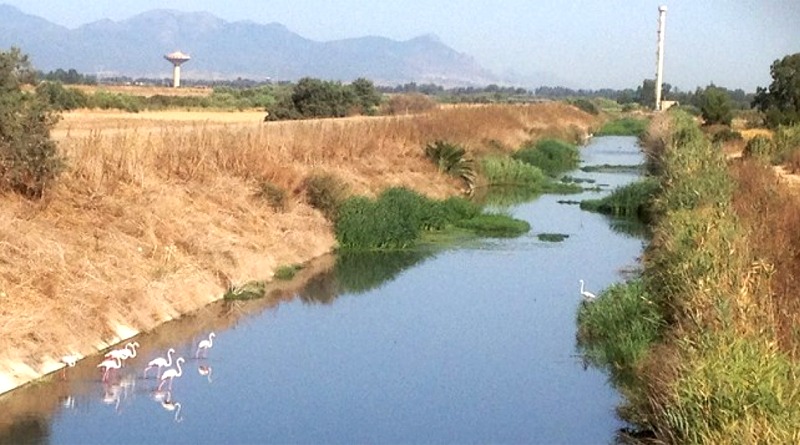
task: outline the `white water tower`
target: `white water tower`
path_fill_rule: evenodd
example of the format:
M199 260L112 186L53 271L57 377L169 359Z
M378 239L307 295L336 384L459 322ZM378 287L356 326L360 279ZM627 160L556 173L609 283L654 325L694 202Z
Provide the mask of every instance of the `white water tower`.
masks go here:
M662 107L662 98L663 68L664 46L664 42L665 20L667 8L664 4L658 8L659 13L658 28L657 64L656 70L655 91L655 111L661 111Z
M178 51L175 52L171 53L164 56L166 60L170 61L173 65L173 87L177 89L180 85L180 65L190 60L190 56Z

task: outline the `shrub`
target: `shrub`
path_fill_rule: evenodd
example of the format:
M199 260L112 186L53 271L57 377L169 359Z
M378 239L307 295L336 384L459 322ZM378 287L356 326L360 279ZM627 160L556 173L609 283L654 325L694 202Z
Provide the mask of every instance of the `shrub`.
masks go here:
M547 181L546 175L539 168L521 161L509 157L497 156L489 156L481 160L482 171L489 185L494 186L520 186L538 190L543 189L544 185Z
M22 92L21 83L33 80L33 70L26 56L21 54L18 49L13 48L7 52L0 52L0 189L14 191L30 198L40 198L65 167L65 158L59 153L56 143L50 139L50 131L57 121L58 117L43 96Z
M474 162L470 159L466 157L466 150L461 146L440 140L426 146L425 151L426 156L438 166L439 170L452 176L463 180L469 189L474 188L475 176Z
M306 198L311 206L319 210L330 220L336 220L338 209L349 193L349 187L340 178L328 173L315 173L308 177L304 182Z
M264 181L259 183L256 189L255 194L256 197L264 200L276 211L282 211L286 209L287 201L287 195L285 190L278 186L268 181Z
M759 135L747 142L747 143L743 151L743 156L749 158L755 158L770 163L776 151L775 145L770 137Z
M660 182L655 178L645 178L645 179L620 187L616 189L609 195L601 199L589 200L583 200L580 204L581 209L588 210L610 215L625 217L633 217L638 218L643 221L649 221L652 213L651 207L652 203L660 189Z
M549 176L556 176L564 172L577 168L580 158L579 151L576 145L557 139L544 139L532 144L528 144L513 154L512 158L537 167Z
M393 95L385 102L384 106L383 113L392 115L411 114L421 113L435 109L438 105L435 100L423 94L415 93L410 94L403 94Z
M599 115L599 110L596 105L592 102L586 99L574 99L569 101L570 104L581 110L593 115Z
M422 229L423 207L430 204L425 197L406 189L394 188L386 191L376 200L371 200L365 197L353 197L345 201L341 206L335 226L335 232L340 248L349 249L399 249L408 247L418 239Z

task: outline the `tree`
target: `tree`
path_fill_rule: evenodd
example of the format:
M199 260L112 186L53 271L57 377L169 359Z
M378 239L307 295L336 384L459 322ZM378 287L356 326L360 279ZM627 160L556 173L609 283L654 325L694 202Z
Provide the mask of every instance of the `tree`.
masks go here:
M305 77L299 80L292 94L292 100L294 107L300 115L307 118L322 117L344 117L355 103L352 91L345 88L338 82L325 81L318 79Z
M645 79L640 87L637 89L638 101L641 105L650 108L654 108L655 104L655 81L651 79Z
M22 91L22 84L35 82L35 74L27 56L22 54L18 48L12 48L8 51L0 51L0 190L14 191L31 198L40 198L49 184L54 180L64 167L64 160L58 152L55 142L50 139L50 131L59 118L49 104L42 96Z
M371 115L375 113L376 108L380 105L382 97L380 93L376 89L372 81L364 78L359 78L350 83L350 88L354 94L356 103L362 114Z
M769 126L774 127L781 125L791 125L800 123L800 53L786 56L780 60L775 60L771 66L771 76L773 80L767 90L759 86L752 104L765 113L765 121Z
M719 124L730 125L733 116L730 96L722 89L716 87L712 84L705 89L700 98L700 106L701 114L707 125Z

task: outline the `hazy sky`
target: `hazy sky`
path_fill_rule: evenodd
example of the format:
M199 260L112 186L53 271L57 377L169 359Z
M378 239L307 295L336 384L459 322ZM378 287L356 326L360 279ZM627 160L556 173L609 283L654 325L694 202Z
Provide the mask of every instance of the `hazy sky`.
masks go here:
M320 41L373 35L403 40L430 33L437 34L444 43L459 51L473 56L480 64L496 73L545 74L546 84L586 88L636 88L644 78L655 78L658 5L667 5L664 81L685 90L714 83L721 86L754 91L757 86L767 86L771 80L769 69L774 60L800 51L800 0L473 0L448 1L436 0L224 0L0 0L25 12L71 28L103 18L119 21L150 9L167 8L189 12L206 11L228 21L248 20L260 23L278 22L304 37Z

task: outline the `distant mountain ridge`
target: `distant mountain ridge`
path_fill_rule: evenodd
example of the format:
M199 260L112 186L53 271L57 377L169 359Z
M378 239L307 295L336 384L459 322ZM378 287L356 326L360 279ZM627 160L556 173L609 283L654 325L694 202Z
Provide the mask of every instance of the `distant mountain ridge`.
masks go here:
M96 21L71 30L7 5L0 5L0 48L18 47L32 58L35 68L44 71L73 68L82 73L104 76L121 75L132 77L165 78L171 76L171 68L162 55L179 50L193 57L183 68L183 78L218 80L235 78L293 80L307 76L348 82L359 77L366 77L378 84L391 85L413 82L455 86L484 85L501 82L497 75L480 66L471 56L456 51L444 44L434 35L424 35L405 41L397 41L382 37L372 36L324 42L307 39L277 23L261 24L249 21L228 22L206 12L185 12L163 9L149 11L118 22L107 19Z

